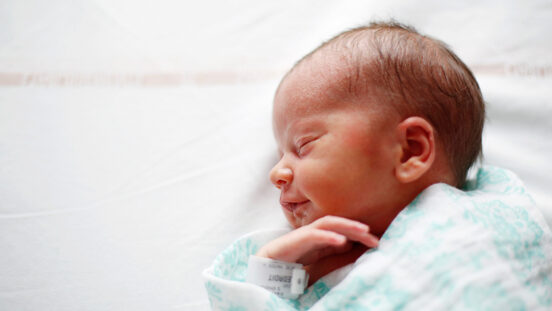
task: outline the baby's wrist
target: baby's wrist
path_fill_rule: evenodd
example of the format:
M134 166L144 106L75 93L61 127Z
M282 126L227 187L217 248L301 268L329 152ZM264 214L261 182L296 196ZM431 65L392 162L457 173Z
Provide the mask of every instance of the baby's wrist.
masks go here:
M258 252L254 254L254 256L259 257L269 258L272 259L272 258L268 256L268 253L264 247L262 248L258 251Z
M246 282L260 286L283 298L287 298L296 299L299 295L303 293L308 283L308 275L301 264L282 261L264 257L260 257L255 255L251 255L248 262L248 266L246 276Z

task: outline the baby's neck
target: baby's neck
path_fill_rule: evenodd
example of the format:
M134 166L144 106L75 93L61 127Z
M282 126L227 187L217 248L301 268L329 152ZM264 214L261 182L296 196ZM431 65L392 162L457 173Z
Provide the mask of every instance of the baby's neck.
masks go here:
M370 226L370 232L381 238L396 216L405 208L420 194L427 188L432 185L438 183L446 183L453 186L454 178L450 177L452 174L445 174L440 171L438 172L432 172L415 182L408 184L401 184L397 186L393 194L393 199L389 201L389 205L381 208L381 213L370 215L370 219L366 219L364 222Z
M367 249L367 247L361 244L355 244L351 250L345 253L326 257L323 259L313 264L305 266L305 269L309 275L309 286L317 281L317 280L333 271L352 263L354 263Z

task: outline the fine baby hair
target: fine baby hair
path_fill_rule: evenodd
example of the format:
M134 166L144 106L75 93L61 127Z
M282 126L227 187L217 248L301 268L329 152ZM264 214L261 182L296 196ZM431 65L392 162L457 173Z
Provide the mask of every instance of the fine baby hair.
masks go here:
M445 43L419 33L412 27L395 22L377 22L343 32L324 43L300 60L290 72L315 57L324 57L328 53L339 54L347 69L344 81L335 81L345 93L339 95L357 99L376 98L385 111L397 113L404 119L410 116L419 116L425 118L434 126L437 139L442 145L455 179L455 186L463 187L468 169L482 153L482 143L481 139L485 115L484 102L478 84L469 68L453 53Z

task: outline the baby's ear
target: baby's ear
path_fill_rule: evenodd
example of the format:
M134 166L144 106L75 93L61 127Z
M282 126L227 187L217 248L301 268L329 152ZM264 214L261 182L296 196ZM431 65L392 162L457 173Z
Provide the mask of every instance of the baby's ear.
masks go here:
M397 127L397 134L399 139L401 150L397 159L395 167L395 177L402 183L410 183L422 177L431 167L435 159L436 148L435 143L434 130L431 124L421 117L409 117L401 122Z

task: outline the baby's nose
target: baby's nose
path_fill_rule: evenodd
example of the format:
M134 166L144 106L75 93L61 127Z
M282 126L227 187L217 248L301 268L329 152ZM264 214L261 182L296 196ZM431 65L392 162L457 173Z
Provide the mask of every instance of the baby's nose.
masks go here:
M276 165L271 171L270 174L270 178L272 183L279 189L291 183L293 179L293 173L291 169L286 167L281 167L280 165Z

